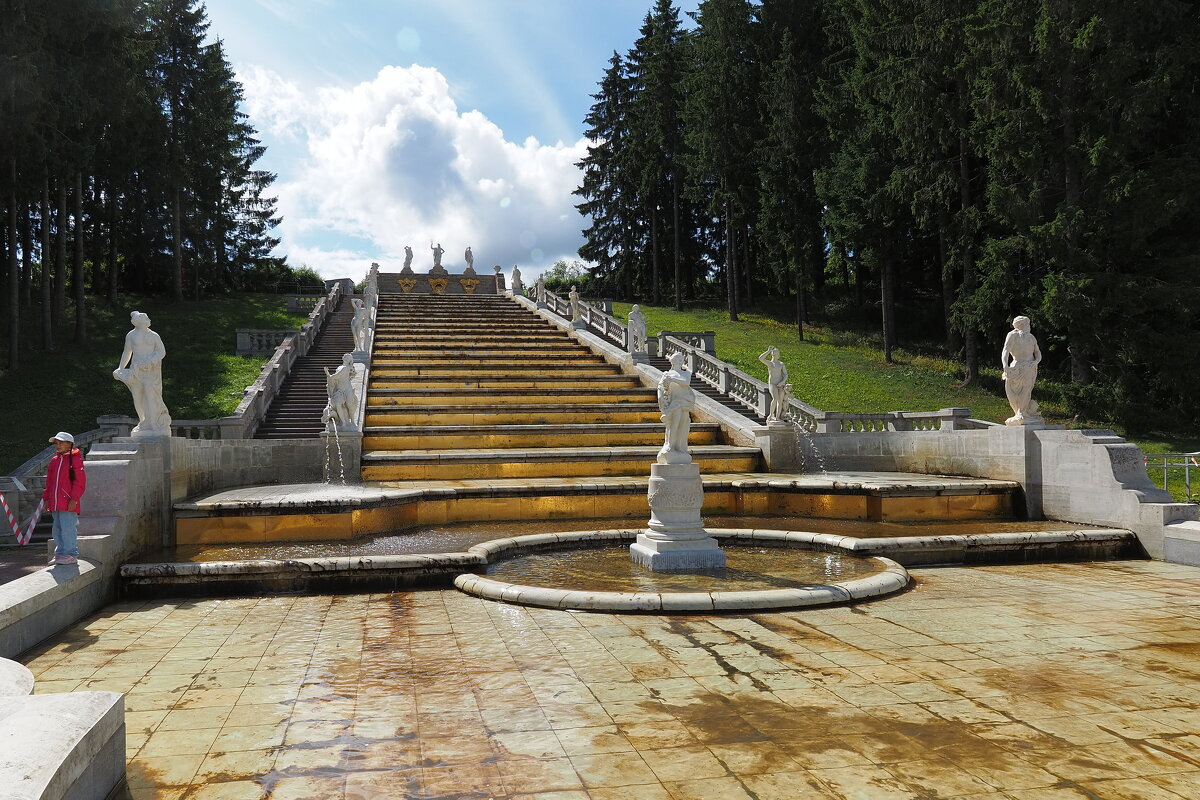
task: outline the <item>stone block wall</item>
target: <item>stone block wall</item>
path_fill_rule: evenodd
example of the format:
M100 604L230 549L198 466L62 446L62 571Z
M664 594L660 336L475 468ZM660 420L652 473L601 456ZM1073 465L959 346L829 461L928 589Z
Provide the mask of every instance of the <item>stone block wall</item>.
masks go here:
M270 439L192 440L174 438L172 442L170 498L173 502L203 493L241 486L315 482L322 481L326 456L324 439Z

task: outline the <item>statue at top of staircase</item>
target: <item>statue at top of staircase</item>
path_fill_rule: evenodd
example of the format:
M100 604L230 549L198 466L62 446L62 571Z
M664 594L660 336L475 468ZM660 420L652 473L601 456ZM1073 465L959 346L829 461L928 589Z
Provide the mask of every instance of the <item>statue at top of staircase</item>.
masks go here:
M437 244L431 243L431 249L433 256L433 269L430 271L436 273L445 271L442 265L442 257L445 251L438 242Z
M474 259L471 246L467 246L465 250L464 257L468 269L473 271L473 267Z
M412 271L411 265L413 257L413 252L410 246L404 246L405 258L403 264L402 272L411 273Z

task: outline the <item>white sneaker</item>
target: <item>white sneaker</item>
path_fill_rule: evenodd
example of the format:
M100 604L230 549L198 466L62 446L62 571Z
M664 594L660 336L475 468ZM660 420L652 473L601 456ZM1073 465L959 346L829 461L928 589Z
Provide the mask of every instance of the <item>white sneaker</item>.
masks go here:
M48 560L48 565L54 565L58 564L58 555L56 554L50 556Z
M61 565L66 565L73 564L77 563L78 559L74 556L68 555L57 556L57 563Z

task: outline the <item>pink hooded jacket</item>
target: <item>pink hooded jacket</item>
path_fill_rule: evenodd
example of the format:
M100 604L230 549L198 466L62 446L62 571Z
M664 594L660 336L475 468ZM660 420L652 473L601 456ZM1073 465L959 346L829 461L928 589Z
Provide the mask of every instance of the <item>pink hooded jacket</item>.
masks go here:
M46 485L42 498L45 503L45 510L50 512L61 511L81 511L78 502L86 490L86 478L82 454L78 448L74 448L67 454L53 456L48 467ZM74 467L74 480L72 480L70 467ZM77 504L73 507L67 507L73 502Z

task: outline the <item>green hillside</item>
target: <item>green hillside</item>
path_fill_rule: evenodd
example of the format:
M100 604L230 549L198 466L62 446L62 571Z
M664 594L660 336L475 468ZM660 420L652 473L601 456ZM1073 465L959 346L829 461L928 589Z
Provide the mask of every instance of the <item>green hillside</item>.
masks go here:
M208 419L232 413L240 401L246 386L255 381L266 357L235 357L235 328L298 328L307 316L287 313L285 295L239 294L192 302L170 303L158 298L127 297L117 306L98 305L89 309L89 343L83 347L72 344L70 318L56 332L56 349L51 353L23 352L21 365L16 371L0 370L0 395L11 423L0 443L0 475L8 473L46 446L46 440L60 429L76 433L96 428L96 416L107 414L135 414L127 388L111 377L120 356L132 309L149 313L153 328L161 337L168 352L163 364L164 398L174 419ZM33 342L38 338L35 320L26 327Z

